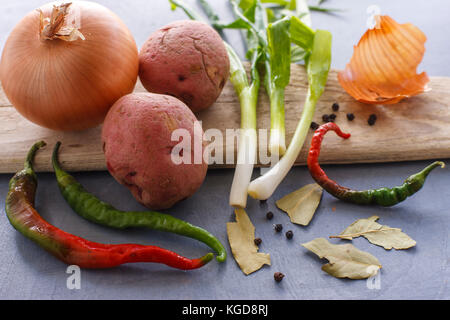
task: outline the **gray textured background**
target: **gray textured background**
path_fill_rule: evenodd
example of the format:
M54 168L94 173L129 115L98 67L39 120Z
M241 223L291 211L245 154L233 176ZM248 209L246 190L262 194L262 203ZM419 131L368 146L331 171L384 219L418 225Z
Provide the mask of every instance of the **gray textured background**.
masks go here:
M307 228L291 224L287 216L275 207L274 200L313 180L304 166L292 170L273 196L264 206L253 200L249 200L248 213L256 228L256 234L264 240L259 250L271 254L272 264L249 276L243 275L232 257L227 240L225 224L233 219L232 209L228 205L228 194L234 170L210 170L202 187L194 196L178 204L167 212L210 230L223 242L229 253L229 259L223 264L213 262L201 269L187 272L175 270L156 264L131 264L108 270L81 270L81 290L67 290L66 285L66 265L51 256L11 227L4 213L4 200L10 175L0 175L0 250L0 298L5 299L449 299L449 243L450 172L448 168L433 172L423 190L405 202L391 208L365 207L343 203L325 194L313 220ZM371 4L379 5L383 13L389 14L400 22L412 22L423 30L428 37L425 58L418 70L426 70L431 76L450 76L450 66L448 58L450 26L448 22L450 2L410 0L384 1L328 0L325 5L346 10L336 15L313 13L313 27L329 29L333 34L333 68L343 68L351 56L353 48L365 29L366 9ZM401 228L417 241L417 247L404 251L387 251L358 238L352 242L355 246L376 256L383 265L379 290L368 290L365 280L338 280L321 271L322 261L299 245L315 238L337 234L356 219L369 217L374 214L380 215L380 223ZM113 230L87 222L72 212L62 199L52 174L38 174L39 184L36 207L45 219L64 230L97 242L154 244L169 248L189 257L197 257L206 253L208 248L197 241L159 232L136 229L124 231ZM405 177L424 168L428 161L402 163L326 166L329 175L344 185L361 189L373 187L399 185ZM140 47L153 30L171 21L186 18L181 11L171 12L166 0L139 0L121 1L98 1L116 12L130 28ZM74 174L84 186L102 199L122 209L141 210L126 188L116 183L106 171ZM0 43L2 47L10 31L23 15L41 5L41 1L2 1L0 3ZM224 19L231 18L230 8L225 0L213 0L213 4ZM242 42L237 33L227 32L228 40L243 54ZM287 277L280 283L273 282L273 273L277 271L283 272ZM284 227L282 235L274 233L272 223L282 223ZM284 231L289 229L295 231L292 241L285 240ZM271 209L276 215L271 222L265 221L265 213ZM345 243L333 239L332 243Z

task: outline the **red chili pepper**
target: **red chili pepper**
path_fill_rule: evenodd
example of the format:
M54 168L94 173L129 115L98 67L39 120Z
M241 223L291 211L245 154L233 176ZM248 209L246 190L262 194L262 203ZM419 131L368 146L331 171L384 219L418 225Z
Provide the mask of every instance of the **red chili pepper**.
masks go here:
M311 175L316 182L323 188L333 195L338 195L346 188L339 185L334 181L328 178L328 177L319 165L318 160L320 154L321 144L323 139L325 135L329 130L333 130L339 136L345 139L347 139L352 135L345 133L344 134L336 124L332 122L329 122L322 125L315 131L311 142L311 146L308 154L307 163Z
M172 267L185 270L200 268L214 258L211 252L200 259L188 259L173 252L159 247L134 244L103 244L90 241L63 231L45 221L34 208L34 201L37 185L37 179L32 167L32 161L37 150L46 144L41 141L32 146L28 154L25 164L25 168L14 175L9 184L9 190L6 200L6 213L11 224L21 233L32 240L67 264L73 264L83 268L108 268L131 262L149 262L162 263Z
M349 138L350 134L342 132L338 126L334 123L329 122L320 126L315 132L312 141L308 156L307 162L310 173L314 180L324 189L332 195L339 199L358 204L375 204L383 206L392 206L404 200L421 189L424 184L426 178L433 169L439 166L444 167L445 165L443 162L437 161L431 164L418 173L414 174L407 178L401 186L390 188L383 188L366 190L362 191L354 190L341 186L333 180L330 179L321 168L318 161L322 141L325 135L329 130L333 130L339 136L345 139Z

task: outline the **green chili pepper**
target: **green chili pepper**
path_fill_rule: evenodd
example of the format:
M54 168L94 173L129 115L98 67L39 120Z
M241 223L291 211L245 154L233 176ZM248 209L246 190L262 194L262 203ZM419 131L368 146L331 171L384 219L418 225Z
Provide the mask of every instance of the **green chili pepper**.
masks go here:
M161 231L174 233L198 240L206 244L217 252L217 261L222 262L226 260L226 250L219 240L206 230L174 217L170 215L152 211L122 211L115 208L111 205L100 200L85 190L83 186L77 182L75 178L61 169L58 160L58 151L61 143L57 142L53 152L52 161L59 188L64 198L73 210L82 217L93 222L110 227L122 229L132 227L144 227Z
M45 145L45 141L39 141L33 145L28 153L23 169L16 173L10 181L9 188L5 203L5 212L11 224L14 228L62 261L70 265L75 264L82 268L109 268L126 263L141 262L163 263L174 268L185 270L200 268L206 264L213 258L213 254L209 253L201 258L197 259L188 259L174 252L155 246L147 246L136 244L104 244L90 241L68 233L52 225L43 219L34 207L34 203L37 186L37 178L32 165L36 151Z
M376 204L382 206L392 206L403 201L408 197L416 193L422 188L429 173L438 166L445 167L444 163L440 161L434 162L418 173L414 174L407 178L401 186L390 188L383 188L360 191L341 186L333 180L329 178L321 168L318 162L322 140L327 132L331 130L335 132L339 137L346 139L351 135L347 133L343 133L335 123L330 122L320 126L315 132L313 137L308 155L307 164L312 177L319 185L336 198L346 201L358 204Z

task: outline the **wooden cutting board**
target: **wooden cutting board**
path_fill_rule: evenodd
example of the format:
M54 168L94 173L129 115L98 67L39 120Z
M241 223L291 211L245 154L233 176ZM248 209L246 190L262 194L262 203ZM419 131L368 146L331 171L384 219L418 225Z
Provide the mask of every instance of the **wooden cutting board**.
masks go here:
M320 159L321 163L361 163L384 162L450 158L450 78L440 77L431 77L431 91L402 101L395 105L367 105L357 102L342 89L337 80L337 71L331 71L326 89L317 106L314 121L322 124L321 115L333 113L331 106L335 101L341 105L335 121L343 130L352 134L351 138L345 141L331 133L325 138ZM17 112L1 90L0 98L0 173L10 173L22 168L26 153L31 145L38 140L45 140L49 145L37 154L34 167L39 171L52 171L50 157L54 143L59 140L63 142L60 157L61 163L65 169L72 171L106 170L100 137L101 127L79 132L58 132L39 127L25 119ZM225 129L240 128L240 107L232 85L227 83L220 98L213 106L197 115L202 122L204 131L211 128L221 129L225 138ZM286 141L289 143L301 114L308 84L303 66L292 65L291 83L286 90ZM269 102L265 93L261 90L258 109L258 128L269 128L270 123ZM312 129L295 164L304 165L312 133ZM375 126L368 126L367 119L371 113L378 115ZM222 148L234 148L234 141L226 141ZM345 115L350 112L355 114L355 120L349 122ZM146 91L139 82L134 91ZM212 168L227 166L214 164Z

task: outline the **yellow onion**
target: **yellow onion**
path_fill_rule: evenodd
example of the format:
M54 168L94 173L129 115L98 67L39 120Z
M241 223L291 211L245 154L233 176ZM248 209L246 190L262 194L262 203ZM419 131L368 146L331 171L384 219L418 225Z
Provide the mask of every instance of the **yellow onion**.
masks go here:
M95 126L101 123L109 109L117 99L133 90L138 76L138 51L133 37L120 18L108 9L96 3L84 1L78 1L71 3L49 3L27 14L15 27L9 36L4 47L0 64L0 77L3 88L9 100L24 117L37 124L54 130L80 130Z

